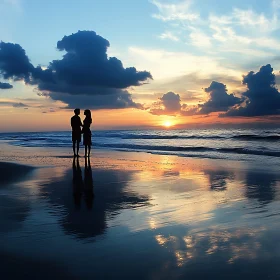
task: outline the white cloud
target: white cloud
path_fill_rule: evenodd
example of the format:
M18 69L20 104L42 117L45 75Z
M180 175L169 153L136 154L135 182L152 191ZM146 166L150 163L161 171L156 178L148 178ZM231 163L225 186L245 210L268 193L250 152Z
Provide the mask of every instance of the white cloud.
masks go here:
M279 29L279 23L278 18L276 14L273 15L271 19L267 18L264 14L258 14L252 10L243 10L235 8L233 11L232 16L233 22L246 28L249 26L250 28L254 27L253 28L258 30L258 32L262 31L263 32L270 32Z
M251 48L253 53L258 50L264 52L259 48L265 48L273 50L280 50L280 41L270 37L271 36L266 36L262 35L254 37L247 37L242 35L238 35L235 30L231 27L211 24L210 27L214 32L212 38L223 44L218 47L228 47L231 49L246 49Z
M185 0L175 4L173 3L164 3L158 0L151 0L151 3L155 5L158 9L159 12L157 14L153 14L152 16L157 19L159 19L163 21L191 21L195 20L199 18L199 14L195 13L196 12L191 11L190 6L191 8L192 1L188 0Z
M172 33L173 32L168 31L163 33L159 36L159 38L164 39L168 39L174 41L179 41L179 38Z
M241 78L242 72L237 71L223 67L220 63L219 58L212 57L208 56L198 56L191 53L185 52L172 52L166 51L162 49L147 49L136 47L129 47L129 54L134 63L137 67L137 69L149 69L153 75L154 79L168 79L196 72L200 74L202 78L203 77L208 77L214 73L218 75L218 74L223 75L226 73L228 74L226 75Z
M192 45L199 47L204 47L208 48L212 46L211 40L209 36L208 36L204 33L200 31L196 30L192 32L191 32L189 36L190 36L191 41Z

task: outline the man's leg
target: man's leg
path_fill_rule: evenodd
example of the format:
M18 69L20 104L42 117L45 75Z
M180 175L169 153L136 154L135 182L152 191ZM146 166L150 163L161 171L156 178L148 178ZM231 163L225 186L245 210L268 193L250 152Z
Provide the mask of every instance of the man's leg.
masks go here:
M90 156L91 148L90 144L88 147L88 156Z
M85 145L85 158L87 155L87 145Z
M75 142L77 141L73 141L73 149L74 157L76 155L75 152Z

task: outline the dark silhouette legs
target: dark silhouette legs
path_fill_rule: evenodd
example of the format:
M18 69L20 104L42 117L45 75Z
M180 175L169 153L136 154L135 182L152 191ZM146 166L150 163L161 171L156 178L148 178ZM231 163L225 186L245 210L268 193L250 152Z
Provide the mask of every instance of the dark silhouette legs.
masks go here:
M90 157L91 147L91 145L85 145L85 157L88 157L86 156Z
M79 156L79 141L73 141L73 150L74 156ZM75 144L77 143L77 154L75 151L75 147L76 145Z

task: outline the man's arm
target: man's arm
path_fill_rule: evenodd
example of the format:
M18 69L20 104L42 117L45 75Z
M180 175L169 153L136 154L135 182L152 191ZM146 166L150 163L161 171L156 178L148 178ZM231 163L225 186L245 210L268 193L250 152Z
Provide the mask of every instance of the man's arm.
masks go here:
M71 119L71 126L73 129L73 116Z

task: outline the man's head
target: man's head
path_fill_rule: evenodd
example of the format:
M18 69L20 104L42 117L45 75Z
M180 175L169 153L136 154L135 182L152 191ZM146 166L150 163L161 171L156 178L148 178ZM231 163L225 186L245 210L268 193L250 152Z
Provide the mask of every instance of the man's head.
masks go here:
M80 115L80 109L76 108L74 111L75 115Z

